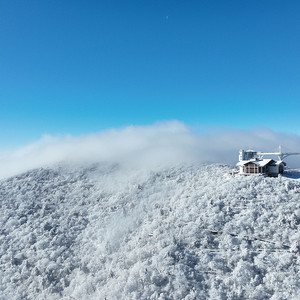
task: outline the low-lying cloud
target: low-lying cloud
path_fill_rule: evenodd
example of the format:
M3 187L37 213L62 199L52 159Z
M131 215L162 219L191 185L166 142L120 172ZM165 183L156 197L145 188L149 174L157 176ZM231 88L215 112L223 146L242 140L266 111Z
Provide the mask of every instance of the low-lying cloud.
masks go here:
M176 121L160 123L149 126L133 126L117 129L106 130L98 133L79 137L67 136L62 137L44 136L36 142L7 153L0 153L0 178L11 176L34 168L46 166L60 162L79 163L106 162L117 163L137 167L154 167L158 165L166 164L200 162L214 162L235 165L238 157L238 150L252 148L261 151L278 151L278 145L282 143L284 151L300 152L300 136L280 133L264 128L252 130L215 130L209 133L199 135L192 132L190 128L183 123ZM300 156L286 159L290 167L300 167Z

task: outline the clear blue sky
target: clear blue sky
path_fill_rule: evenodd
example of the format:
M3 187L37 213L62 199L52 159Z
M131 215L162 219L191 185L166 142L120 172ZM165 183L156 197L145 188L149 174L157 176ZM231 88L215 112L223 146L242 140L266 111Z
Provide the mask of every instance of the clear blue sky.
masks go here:
M156 121L176 119L193 126L248 128L263 126L282 131L300 133L300 1L249 1L210 1L199 0L189 1L139 0L125 1L27 0L0 0L0 148L25 143L37 139L43 134L81 134L98 131L106 128L130 125L150 124Z

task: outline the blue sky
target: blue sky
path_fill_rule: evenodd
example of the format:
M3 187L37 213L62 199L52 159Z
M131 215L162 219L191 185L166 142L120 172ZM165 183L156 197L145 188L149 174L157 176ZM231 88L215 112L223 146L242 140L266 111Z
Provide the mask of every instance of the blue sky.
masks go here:
M57 135L62 134L78 135L98 131L107 128L147 124L165 120L179 120L195 128L230 128L245 129L263 126L274 130L300 134L300 32L300 1L166 1L160 0L112 1L39 1L1 0L0 8L0 149L37 140L43 134Z

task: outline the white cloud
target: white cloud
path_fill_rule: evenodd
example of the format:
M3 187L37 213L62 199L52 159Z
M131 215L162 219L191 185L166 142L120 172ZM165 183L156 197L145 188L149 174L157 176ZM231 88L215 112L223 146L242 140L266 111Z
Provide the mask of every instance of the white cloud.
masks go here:
M141 167L152 167L157 165L166 164L198 162L216 162L235 165L239 149L245 149L252 148L263 151L277 151L279 143L283 145L285 151L300 152L300 137L296 135L290 135L282 133L277 133L266 128L262 128L249 131L235 130L217 130L209 133L198 135L192 132L185 124L175 121L170 122L160 123L149 126L132 126L124 128L107 130L94 134L79 137L67 136L61 137L43 136L39 141L7 153L0 154L0 178L11 176L30 169L45 166L64 161L74 163L105 162L114 162L130 166ZM291 167L300 167L300 157L292 157L287 159Z

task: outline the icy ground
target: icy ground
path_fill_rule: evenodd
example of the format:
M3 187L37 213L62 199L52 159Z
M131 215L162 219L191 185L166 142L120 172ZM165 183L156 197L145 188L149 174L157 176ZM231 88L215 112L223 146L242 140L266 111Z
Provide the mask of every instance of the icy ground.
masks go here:
M243 177L231 175L231 167L217 165L177 166L149 171L128 170L115 165L92 165L87 167L73 167L61 166L34 170L21 175L0 181L0 299L79 299L287 299L300 299L300 185L299 176L276 178L266 178L259 176Z

